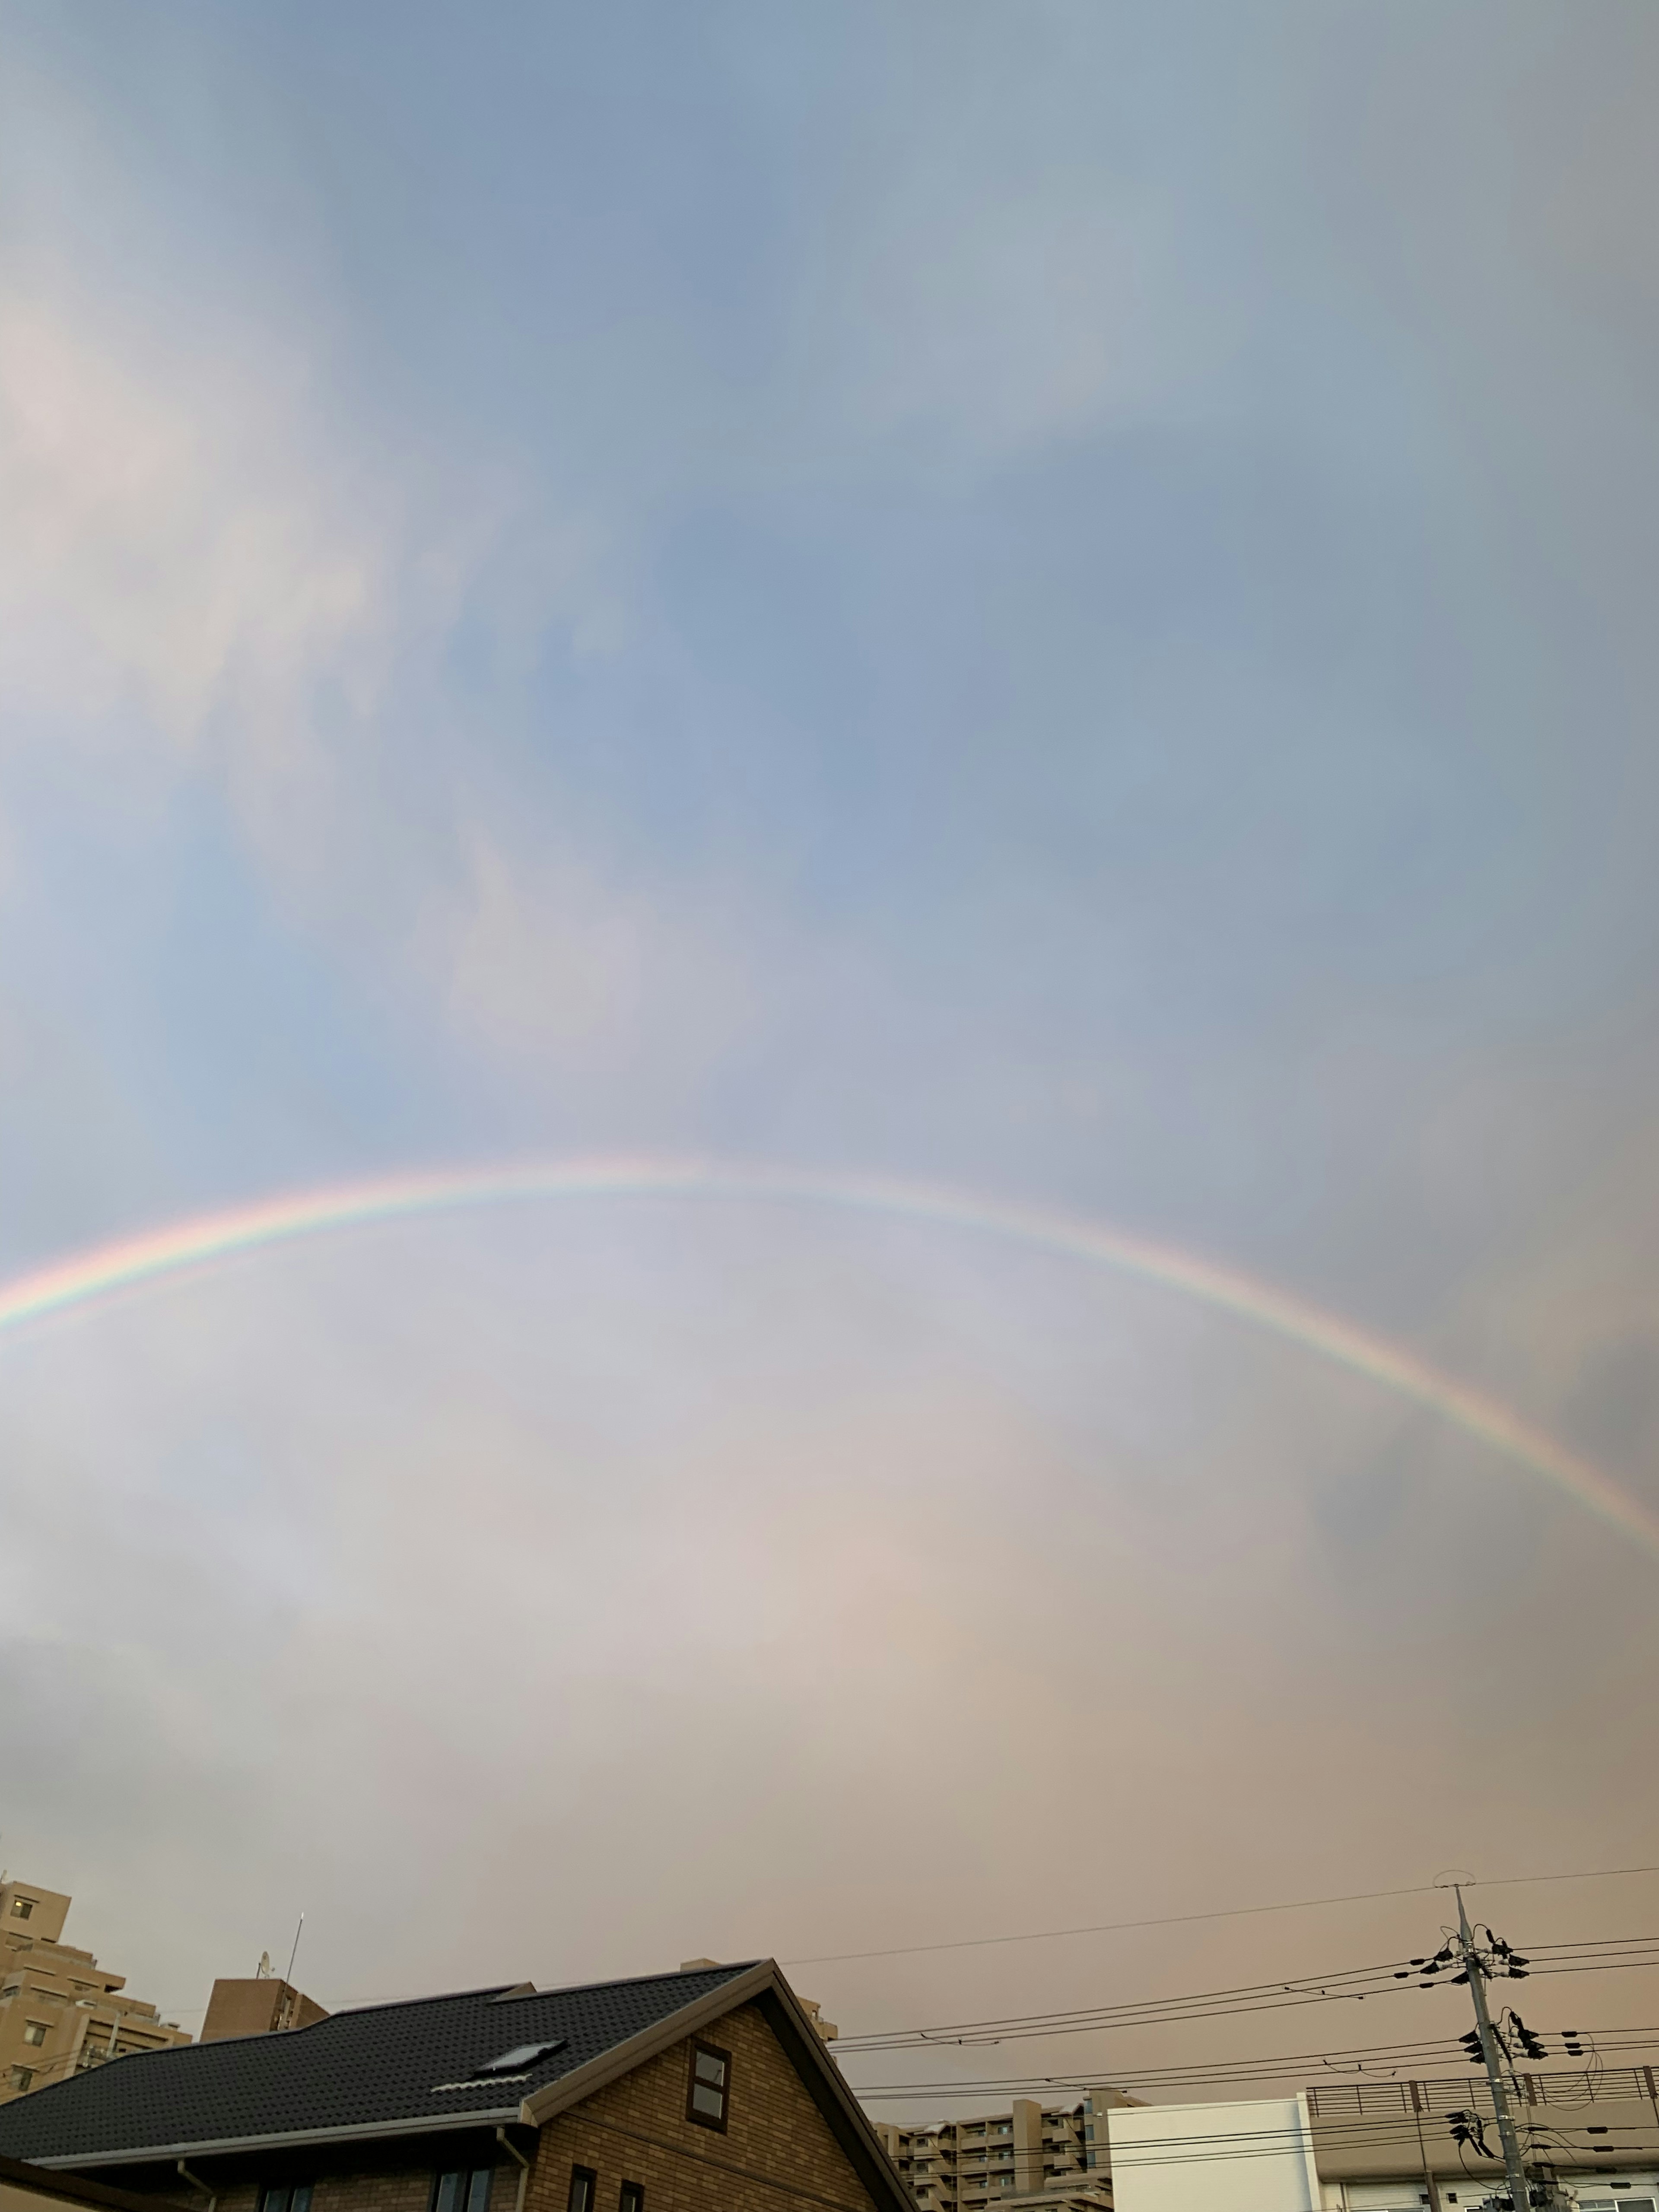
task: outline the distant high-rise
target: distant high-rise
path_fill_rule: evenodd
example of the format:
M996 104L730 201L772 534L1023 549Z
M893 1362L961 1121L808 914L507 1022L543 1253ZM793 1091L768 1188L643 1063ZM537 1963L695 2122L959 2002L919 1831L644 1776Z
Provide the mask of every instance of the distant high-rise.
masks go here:
M307 2027L330 2017L325 2009L282 1978L270 1972L268 1954L261 1961L259 1972L249 1978L216 1978L200 2034L202 2043L237 2036L276 2033Z
M61 1942L71 1898L0 1874L0 2103L129 2053L189 2043L192 2039L175 2024L160 2020L155 2006L125 1996L125 1978L99 1967L94 1954Z
M1075 2105L1045 2106L1032 2100L1015 2100L1009 2112L917 2126L875 2122L877 2133L924 2212L982 2212L1006 2204L1030 2212L1026 2199L1076 2212L1110 2203L1103 2115L1108 2109L1128 2109L1139 2102L1115 2089L1098 2089Z

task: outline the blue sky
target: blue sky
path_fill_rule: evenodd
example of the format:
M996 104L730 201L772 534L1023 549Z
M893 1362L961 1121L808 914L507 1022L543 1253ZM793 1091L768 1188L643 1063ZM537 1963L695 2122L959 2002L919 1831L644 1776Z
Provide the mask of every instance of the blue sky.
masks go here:
M196 1208L415 1164L651 1148L914 1176L1073 1210L1211 1254L1403 1338L1654 1493L1656 1303L1654 696L1654 16L1642 5L1140 5L51 6L6 0L0 146L0 1255L9 1270ZM1601 1864L1650 1823L1651 1568L1464 1442L1170 1300L934 1235L666 1208L413 1228L244 1267L9 1346L13 1553L7 1853L83 1893L183 2012L312 1900L324 2000L481 1972L606 1972L726 1947L814 1952L1097 1912L1102 1896L1209 1900L1425 1878L1455 1859ZM678 1776L700 1809L689 1866L630 1795L641 1772ZM1050 1804L1048 1752L1112 1716L1121 1749ZM906 1794L913 1743L981 1746L930 1808ZM550 1849L594 1887L580 1935L532 1899ZM1620 1772L1616 1807L1536 1782L1584 1745ZM826 1994L843 2019L932 1999L897 1970ZM167 1941L138 1929L137 1874L177 1900ZM449 1922L434 1903L483 1863L489 1897ZM117 1849L100 1811L115 1775L138 1809ZM1218 1776L1253 1840L1212 1832ZM702 1755L690 1683L721 1685ZM415 1820L397 1883L363 1892ZM856 1807L896 1808L878 1851Z

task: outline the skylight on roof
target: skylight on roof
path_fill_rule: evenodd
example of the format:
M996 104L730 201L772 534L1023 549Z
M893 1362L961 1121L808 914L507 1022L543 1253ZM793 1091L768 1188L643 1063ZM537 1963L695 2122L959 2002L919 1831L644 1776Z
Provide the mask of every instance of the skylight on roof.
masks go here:
M516 2045L474 2069L474 2078L484 2079L523 2072L546 2057L565 2049L568 2038L557 2037L550 2039Z

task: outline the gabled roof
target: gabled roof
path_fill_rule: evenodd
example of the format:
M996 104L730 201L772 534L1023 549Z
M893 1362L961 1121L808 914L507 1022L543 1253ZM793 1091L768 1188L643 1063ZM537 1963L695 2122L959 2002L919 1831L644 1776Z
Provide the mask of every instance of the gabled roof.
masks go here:
M775 1969L736 1964L543 1992L512 1985L340 2012L304 2028L131 2054L0 2106L0 2154L53 2166L131 2165L287 2143L347 2140L520 2122L528 2104L568 2079L596 2086L595 2066L620 2056L623 2070L684 2014L688 2033L700 2014L744 1999L731 1984L775 1979ZM508 2075L479 2076L477 2071L514 2048L541 2042L558 2045Z

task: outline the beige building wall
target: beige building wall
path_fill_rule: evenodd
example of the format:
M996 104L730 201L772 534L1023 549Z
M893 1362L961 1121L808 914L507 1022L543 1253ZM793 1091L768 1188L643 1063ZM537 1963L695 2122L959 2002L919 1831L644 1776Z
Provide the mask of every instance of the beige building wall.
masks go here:
M1415 2193L1437 2212L1479 2202L1480 2197L1504 2185L1501 2158L1486 2160L1454 2141L1445 2115L1455 2108L1481 2115L1490 2145L1497 2148L1497 2131L1485 2077L1464 2075L1431 2080L1318 2084L1307 2091L1318 2169L1328 2183L1344 2184L1394 2175L1413 2179ZM1598 2067L1574 2072L1522 2072L1516 2076L1516 2115L1528 2155L1563 2173L1600 2162L1625 2185L1629 2167L1659 2163L1659 2077L1651 2065Z
M275 2033L308 2026L330 2017L325 2009L281 1978L270 1974L242 1978L219 1978L215 1981L198 2039L204 2042L231 2037Z
M9 1876L0 1876L0 2103L64 2079L78 2070L137 2051L187 2043L191 2039L174 2023L161 2021L154 2005L124 1996L125 1977L101 1969L92 1954L61 1942L71 1898Z
M917 2127L877 2121L872 2124L923 2212L988 2212L1005 2204L1016 2209L1030 2197L1060 2212L1072 2199L1085 2204L1104 2198L1105 2113L1108 2109L1130 2109L1136 2102L1113 2090L1096 2090L1091 2097L1071 2105L1048 2106L1030 2100L1016 2100L1009 2111Z

